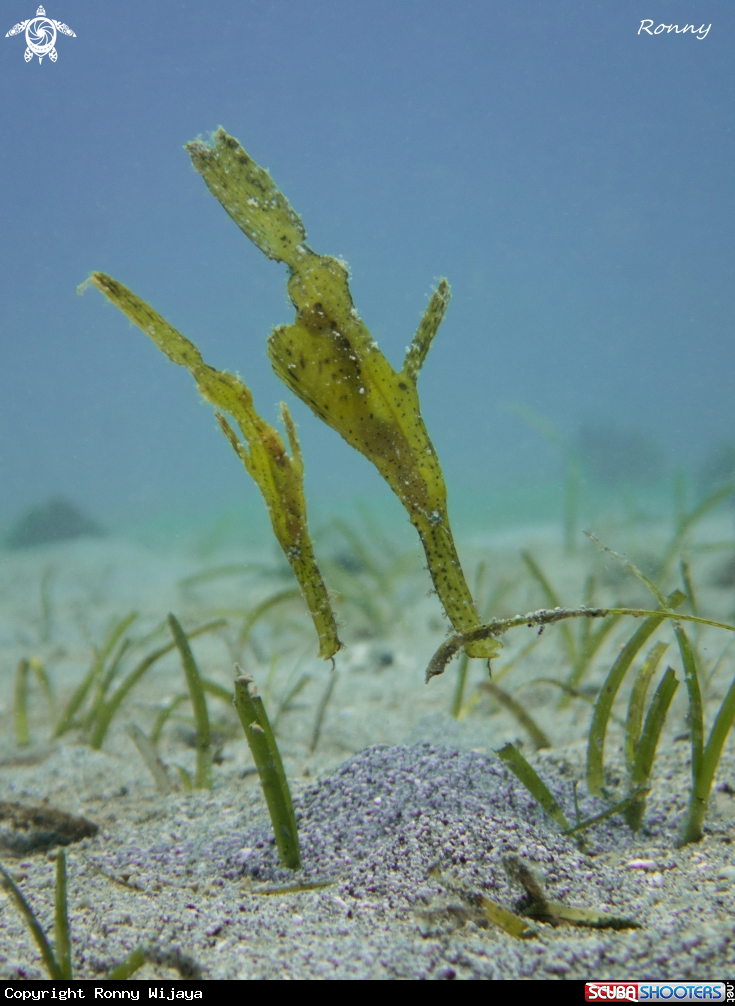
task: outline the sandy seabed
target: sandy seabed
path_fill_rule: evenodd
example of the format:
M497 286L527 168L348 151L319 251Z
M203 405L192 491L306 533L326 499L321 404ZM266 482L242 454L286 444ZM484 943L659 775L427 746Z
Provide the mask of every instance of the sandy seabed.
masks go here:
M52 808L90 820L98 832L66 846L75 978L100 978L137 945L148 947L149 961L133 978L241 980L723 979L735 967L735 757L729 740L718 772L703 842L678 849L676 841L690 786L685 688L678 688L657 756L644 828L635 836L618 815L589 830L583 851L548 819L493 752L509 740L518 743L573 821L575 780L584 818L608 805L583 795L589 703L579 699L559 710L560 691L536 679L564 679L568 672L558 630L516 630L494 668L495 678L530 711L553 745L536 753L522 727L481 688L483 665L471 663L463 719L449 716L457 665L425 686L423 670L447 630L418 558L390 582L386 599L355 562L341 561L345 596L339 606L345 642L315 748L315 724L330 676L297 600L273 606L240 653L236 636L245 610L292 584L267 564L190 583L188 576L254 559L243 553L198 557L188 548L162 550L106 538L3 554L0 576L0 855L47 930L53 930L54 839L18 816L19 808ZM92 750L80 728L51 743L51 720L38 687L30 683L30 747L14 743L14 667L24 656L44 662L61 708L81 679L111 619L139 613L129 632L140 638L155 630L171 610L189 627L221 615L229 625L192 643L203 676L228 687L235 657L259 684L277 733L299 820L303 867L295 876L279 866L259 781L234 712L216 698L209 701L216 751L212 790L183 791L175 766L194 773L193 727L186 702L167 723L158 750L170 776L171 793L160 793L125 728L132 722L149 734L161 708L186 688L175 654L155 664L121 707L101 750ZM640 585L585 545L574 558L563 557L555 531L539 528L465 544L467 568L487 561L486 597L495 589L497 614L537 609L544 601L519 560L521 548L528 548L547 572L564 603L580 604L586 575L596 569L600 602L651 606ZM521 941L484 922L461 892L481 892L508 909L517 907L524 893L503 868L507 856L520 856L544 883L549 899L635 921L640 928L615 930L535 924L536 934ZM42 962L24 921L2 894L0 976L9 979L45 977ZM701 609L710 617L732 619L733 589L721 586L723 554L712 551L692 560ZM617 624L583 682L592 696L636 623ZM616 721L608 734L606 762L611 801L626 796L621 727ZM708 726L733 676L733 661L727 653L708 685ZM709 629L698 637L702 658L711 669L730 639ZM120 679L149 650L167 640L164 629L121 661ZM700 532L700 540L730 538L730 526L714 521ZM670 628L655 636L670 644L665 657L683 678ZM640 561L657 532L632 543L630 556ZM538 643L504 674L504 668L535 638ZM615 714L625 717L628 685L624 686Z

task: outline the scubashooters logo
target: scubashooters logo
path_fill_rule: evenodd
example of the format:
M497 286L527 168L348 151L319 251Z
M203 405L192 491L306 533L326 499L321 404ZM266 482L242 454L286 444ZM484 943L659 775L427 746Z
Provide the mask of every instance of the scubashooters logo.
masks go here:
M692 1002L699 1001L726 1002L726 986L724 982L628 982L602 981L602 982L585 982L585 1000L589 1002L608 1002L614 1000L618 1001L637 1002L650 1001L658 1004L662 1002Z
M56 62L58 55L55 48L57 33L76 37L74 32L65 24L47 17L43 6L39 6L36 13L36 17L17 24L6 33L6 38L25 32L27 47L24 54L25 61L30 62L34 55L38 56L40 64L46 54L52 62Z

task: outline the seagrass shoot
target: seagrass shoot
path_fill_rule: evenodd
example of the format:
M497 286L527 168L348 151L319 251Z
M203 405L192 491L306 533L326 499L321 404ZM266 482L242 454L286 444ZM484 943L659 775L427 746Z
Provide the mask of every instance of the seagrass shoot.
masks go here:
M51 680L43 664L37 658L21 659L16 670L14 697L14 715L16 743L20 748L31 743L28 721L29 680L32 675L44 695L51 719L50 741L56 740L76 729L93 749L101 749L111 725L129 695L154 665L177 648L182 656L182 665L189 687L188 698L197 693L197 683L191 676L189 641L225 626L226 620L219 618L185 631L172 614L167 623L174 636L172 640L151 650L134 662L132 668L125 674L126 661L138 650L144 649L163 629L163 625L137 639L130 632L138 617L134 611L119 619L114 619L101 642L92 646L93 656L89 668L58 714ZM224 701L231 702L232 694L215 683L201 677L200 682L202 691ZM200 710L199 728L204 730Z
M54 901L54 940L52 944L28 901L5 867L0 863L0 884L20 913L30 931L51 980L73 980L73 967L70 929L68 920L66 856L64 850L58 850L56 855ZM105 976L107 980L126 980L146 962L146 951L141 947L136 947L124 960Z
M236 666L237 676L234 683L235 693L234 703L259 776L274 832L280 862L288 869L297 870L301 864L301 859L296 818L285 771L271 724L262 699L258 694L252 676L243 674Z

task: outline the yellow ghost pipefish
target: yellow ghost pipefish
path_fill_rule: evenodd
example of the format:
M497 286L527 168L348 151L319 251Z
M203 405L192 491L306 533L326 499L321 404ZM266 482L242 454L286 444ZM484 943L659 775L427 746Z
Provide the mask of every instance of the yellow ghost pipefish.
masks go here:
M281 403L281 411L291 450L290 457L279 432L261 418L255 410L251 391L238 377L207 365L196 346L125 286L103 273L94 272L89 280L160 348L173 362L185 367L191 372L203 397L216 407L217 420L233 448L256 483L266 503L274 533L297 578L320 640L320 656L328 660L341 648L334 616L327 591L316 562L308 530L303 482L303 464L294 422L285 404ZM243 445L220 410L229 413L235 420L245 441Z
M197 140L186 145L194 166L230 216L266 256L289 267L288 293L297 313L294 325L276 327L268 340L268 352L274 371L312 411L373 463L405 507L422 540L434 586L456 632L464 634L479 626L480 620L461 567L448 520L446 488L438 459L421 416L416 384L419 373L446 310L450 296L448 283L443 279L435 291L399 372L388 363L353 307L346 266L335 258L318 255L305 244L306 232L302 222L267 172L251 159L237 140L220 128L209 145ZM470 657L491 658L501 645L491 638L467 643L466 650Z

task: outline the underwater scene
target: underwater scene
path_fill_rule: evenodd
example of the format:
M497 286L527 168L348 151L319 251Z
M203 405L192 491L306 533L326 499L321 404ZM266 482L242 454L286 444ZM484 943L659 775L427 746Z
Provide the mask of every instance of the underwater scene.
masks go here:
M735 705L734 84L735 10L724 0L596 3L480 0L140 3L101 7L84 0L46 7L6 3L0 63L4 136L0 198L0 978L14 987L34 981L465 980L711 982L735 973Z

